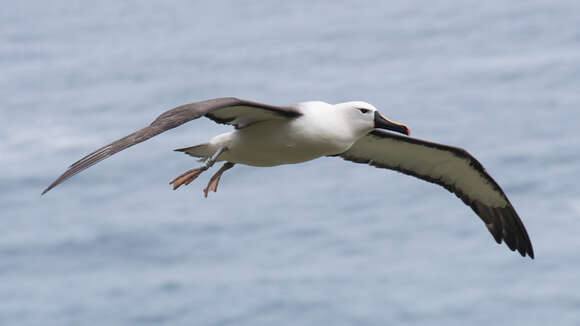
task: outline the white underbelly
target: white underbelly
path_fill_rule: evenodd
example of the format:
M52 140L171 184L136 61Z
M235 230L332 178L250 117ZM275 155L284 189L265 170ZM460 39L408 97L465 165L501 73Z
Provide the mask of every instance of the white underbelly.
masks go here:
M353 144L349 142L343 142L334 138L319 137L316 133L304 130L300 125L295 125L282 120L274 120L255 124L228 134L228 150L221 155L219 159L254 166L274 166L284 164L293 164L308 161L319 157L341 153L347 150Z

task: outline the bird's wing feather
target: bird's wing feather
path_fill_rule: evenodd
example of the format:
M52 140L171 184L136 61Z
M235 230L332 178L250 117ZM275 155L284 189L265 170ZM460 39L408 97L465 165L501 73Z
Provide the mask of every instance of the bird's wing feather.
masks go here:
M167 111L155 119L150 125L100 148L89 154L73 164L59 177L42 192L43 194L72 176L110 156L129 147L153 137L163 132L203 116L207 117L217 122L233 125L237 128L242 128L250 124L264 120L293 118L302 115L296 107L286 107L274 106L230 97L213 99L205 101L186 104Z
M390 169L422 179L442 186L459 197L466 204L470 206L483 221L495 239L499 244L503 239L512 251L517 249L522 256L528 255L534 257L533 249L525 227L511 204L501 188L476 159L465 150L458 148L375 130L360 139L349 150L339 155L344 159L359 163L366 163L376 167Z

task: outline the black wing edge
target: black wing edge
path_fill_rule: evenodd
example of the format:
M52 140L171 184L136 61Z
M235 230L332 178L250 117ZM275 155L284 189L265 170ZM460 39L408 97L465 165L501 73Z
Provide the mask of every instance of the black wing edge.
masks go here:
M134 145L153 137L163 132L181 125L189 121L205 116L212 119L210 112L223 108L231 106L249 106L271 111L289 117L297 117L302 114L294 107L289 106L285 107L274 106L227 96L226 98L219 98L182 105L163 113L154 120L150 125L100 148L89 154L73 164L40 194L43 195L50 190L71 177L114 154Z
M394 167L381 164L371 159L348 156L343 154L337 155L351 162L368 164L376 167L394 170L441 186L458 197L476 213L483 221L487 228L499 245L504 240L510 250L519 252L522 257L528 256L534 260L534 251L527 231L517 213L509 200L499 185L486 171L481 163L465 150L460 148L440 144L409 137L397 135L381 131L375 130L369 134L381 138L388 138L442 150L449 151L460 158L468 160L470 165L475 169L499 191L505 199L508 205L504 208L487 206L480 202L472 199L460 190L452 185L444 183L441 179L437 179L422 175L398 166Z
M261 109L275 113L287 118L296 118L302 115L295 107L291 106L274 106L251 101L238 99L239 103L229 106L244 106L253 107ZM209 112L204 115L207 119L208 118L217 123L224 124L231 124L232 121L236 119L235 117L224 119L219 117ZM234 123L234 128L238 129L240 127Z

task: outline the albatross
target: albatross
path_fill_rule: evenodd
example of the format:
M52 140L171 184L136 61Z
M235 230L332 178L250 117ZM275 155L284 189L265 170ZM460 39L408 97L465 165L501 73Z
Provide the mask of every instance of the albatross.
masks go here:
M354 101L332 105L324 102L313 101L284 106L277 106L230 97L213 99L182 105L161 114L149 125L94 151L73 164L41 193L44 194L67 179L114 154L166 131L203 116L219 123L235 126L235 131L214 136L209 142L175 150L197 158L204 164L184 172L169 182L174 190L183 185L188 185L217 162L224 162L203 190L206 197L210 191L216 192L222 174L237 164L264 167L305 162L324 156L339 157L349 161L397 171L441 186L456 195L479 216L497 243L505 242L510 249L533 259L534 253L528 234L521 220L499 184L489 175L479 161L463 149L409 137L410 131L406 125L389 120L372 105L366 102Z

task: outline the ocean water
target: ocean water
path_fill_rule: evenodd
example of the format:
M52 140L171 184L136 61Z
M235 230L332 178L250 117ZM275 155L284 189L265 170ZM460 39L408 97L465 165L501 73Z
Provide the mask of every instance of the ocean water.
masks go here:
M577 1L491 1L321 2L229 1L220 2L64 1L2 1L0 18L0 325L208 325L577 325L580 321L580 185L580 33L577 28L580 6ZM299 165L268 168L236 167L225 174L217 193L204 200L201 192L211 173L174 192L167 181L198 163L171 149L196 144L230 128L201 119L135 146L89 169L41 197L40 192L72 163L96 148L148 124L160 113L179 104L230 95L277 105L317 99L332 103L354 100L368 100L393 120L408 124L416 137L462 147L474 154L502 186L525 223L535 248L536 260L524 258L495 243L479 219L462 202L442 188L396 173L327 157Z

